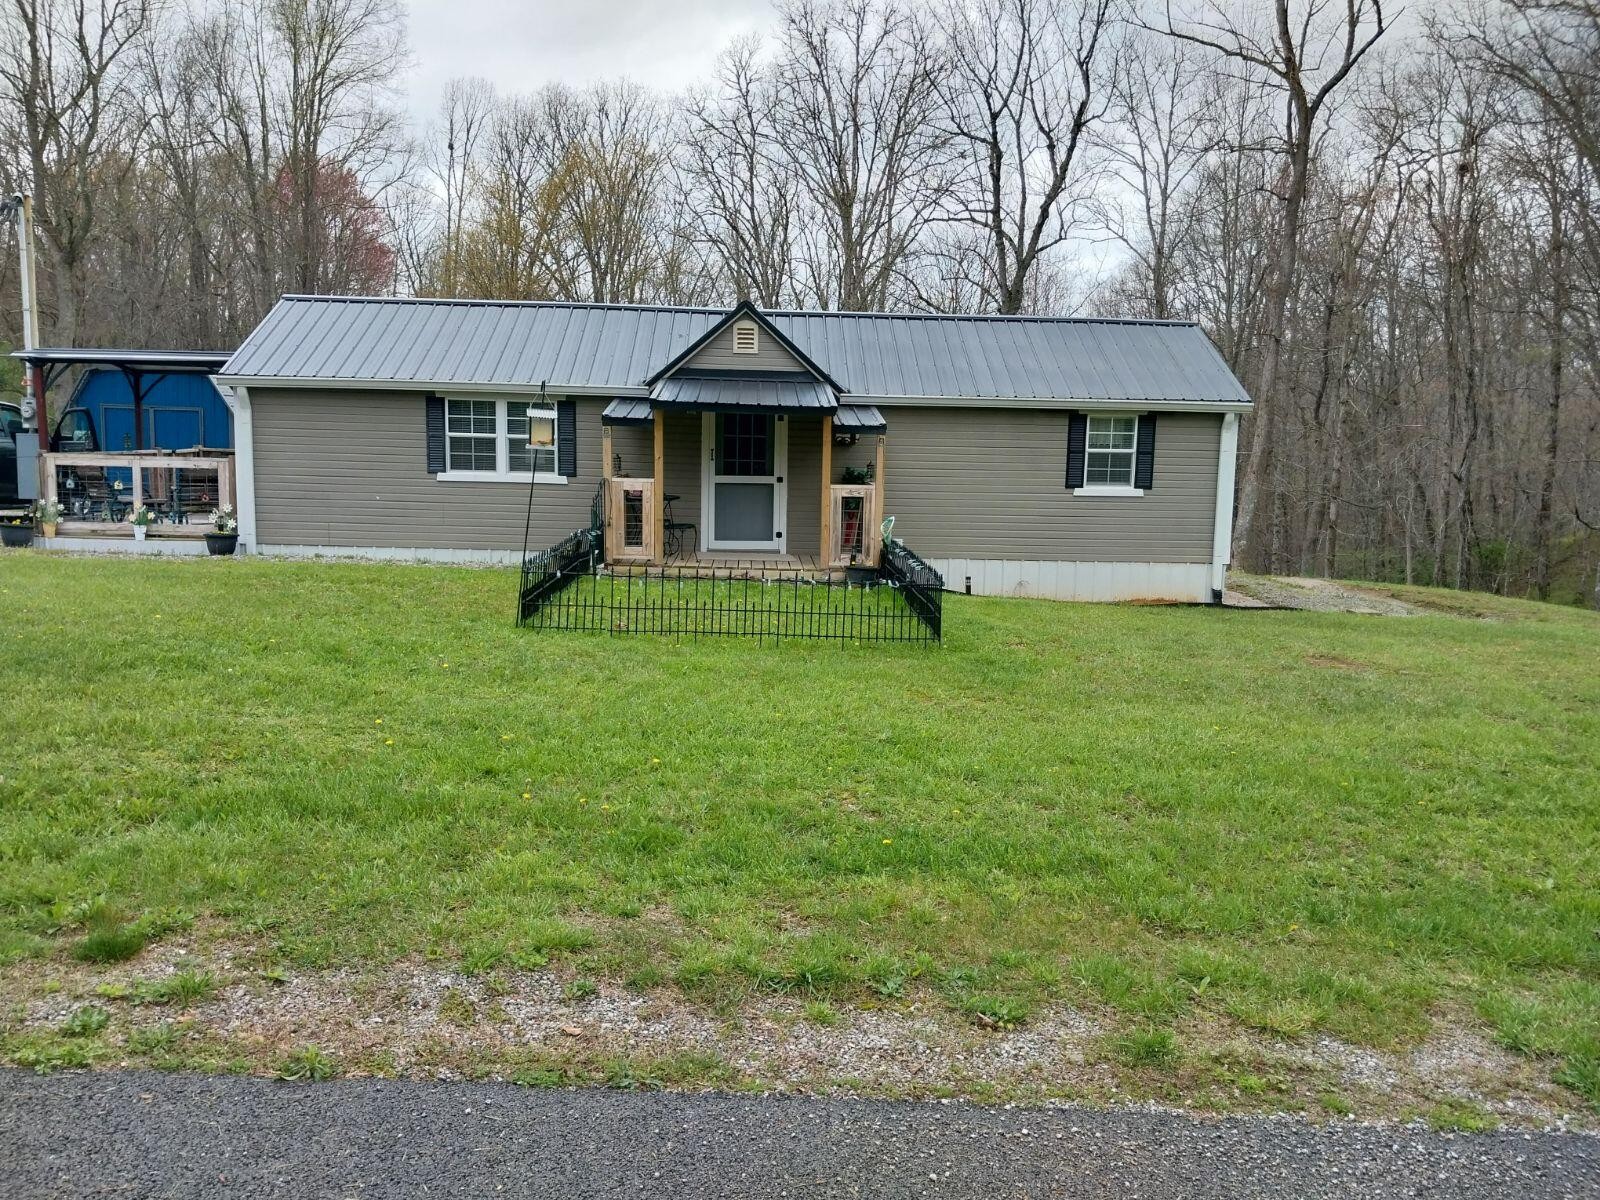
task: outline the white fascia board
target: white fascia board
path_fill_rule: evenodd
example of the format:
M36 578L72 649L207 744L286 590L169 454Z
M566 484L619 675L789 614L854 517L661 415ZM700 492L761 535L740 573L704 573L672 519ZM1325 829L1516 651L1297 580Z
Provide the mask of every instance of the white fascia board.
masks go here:
M398 391L443 394L538 395L546 393L558 396L633 397L648 398L650 389L636 386L618 387L594 387L552 382L533 384L391 380L322 379L310 377L219 376L215 378L224 385L254 387L260 389L315 389L371 391Z
M842 393L840 403L880 405L890 407L905 406L992 408L1024 410L1085 410L1199 412L1219 414L1250 412L1254 406L1251 402L1164 400L1002 397L918 396L888 396Z

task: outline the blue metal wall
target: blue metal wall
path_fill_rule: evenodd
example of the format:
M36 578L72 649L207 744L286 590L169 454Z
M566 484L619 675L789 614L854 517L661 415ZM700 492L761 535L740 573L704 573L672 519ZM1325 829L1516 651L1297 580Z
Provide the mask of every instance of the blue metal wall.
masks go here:
M161 377L147 375L143 412L145 426L143 449L185 450L200 446L211 448L232 448L234 443L231 413L209 377L198 373L176 373ZM94 420L102 450L115 453L135 448L133 395L128 380L120 370L99 368L85 371L73 393L70 405L88 410Z

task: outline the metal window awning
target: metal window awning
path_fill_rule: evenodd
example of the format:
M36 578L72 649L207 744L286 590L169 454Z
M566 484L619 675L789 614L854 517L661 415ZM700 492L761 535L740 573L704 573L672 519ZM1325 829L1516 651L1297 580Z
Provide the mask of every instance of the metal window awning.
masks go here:
M609 402L603 411L601 419L603 424L614 425L649 425L653 419L652 405L648 399L638 398L617 398Z
M888 432L886 422L880 411L873 405L841 404L834 416L834 430L862 434L880 434Z
M727 411L751 410L832 413L838 408L837 396L833 388L820 380L749 377L715 377L676 375L659 381L652 390L651 403L664 408Z

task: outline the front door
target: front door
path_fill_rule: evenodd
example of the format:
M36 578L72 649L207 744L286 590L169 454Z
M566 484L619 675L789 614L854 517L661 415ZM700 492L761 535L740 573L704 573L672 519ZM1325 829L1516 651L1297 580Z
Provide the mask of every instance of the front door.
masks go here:
M712 550L745 550L784 551L786 516L786 422L770 413L704 413L705 480L702 521L708 532L706 547Z

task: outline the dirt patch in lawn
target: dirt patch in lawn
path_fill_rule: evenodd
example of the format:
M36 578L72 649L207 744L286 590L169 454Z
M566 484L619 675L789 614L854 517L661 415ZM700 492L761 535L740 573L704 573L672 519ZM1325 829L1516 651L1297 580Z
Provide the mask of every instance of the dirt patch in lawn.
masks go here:
M1130 1053L1129 1030L1113 1015L1052 1006L1011 1029L969 1022L935 996L912 993L868 1007L794 994L758 995L724 1008L698 1004L673 987L635 989L554 969L468 974L432 963L406 962L380 968L297 970L268 967L256 947L228 943L197 945L180 938L149 949L129 963L103 966L37 961L13 966L0 981L0 1059L31 1066L128 1065L277 1074L315 1047L326 1074L505 1079L526 1083L745 1089L1042 1102L1057 1099L1103 1102L1154 1101L1208 1111L1294 1111L1400 1119L1442 1111L1475 1113L1485 1124L1595 1126L1579 1100L1551 1082L1544 1065L1509 1054L1477 1032L1448 1021L1423 1045L1394 1053L1359 1047L1323 1035L1284 1041L1210 1017L1177 1025L1171 1050L1156 1060ZM172 987L181 974L204 986Z

